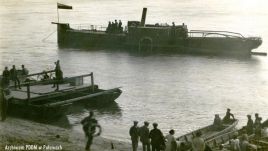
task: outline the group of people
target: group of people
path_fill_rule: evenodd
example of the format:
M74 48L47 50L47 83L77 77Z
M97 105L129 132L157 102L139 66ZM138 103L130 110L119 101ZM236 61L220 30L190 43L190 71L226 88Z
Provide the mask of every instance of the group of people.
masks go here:
M106 29L106 33L122 33L123 31L122 23L120 19L118 23L116 19L114 22L109 21L108 26Z
M227 123L232 123L235 119L234 115L231 113L231 109L228 108L226 114L222 120L219 115L220 114L215 114L214 123L213 121L213 126L215 130L221 130L223 127L223 123L229 124Z
M261 125L262 118L258 116L260 115L257 113L255 115L255 119L254 123L251 117L251 115L247 115L248 121L247 120L246 130L248 135L250 135L254 133L255 133L256 136L261 137L261 135L262 123Z
M10 85L10 81L11 79L14 83L15 88L17 88L17 85L19 89L21 89L19 76L24 76L28 74L29 72L25 67L24 65L21 65L22 69L21 68L21 73L17 72L19 71L17 70L15 65L14 64L10 70L6 66L2 74L2 87L5 88L9 86Z
M176 141L173 135L175 134L175 131L174 130L170 130L170 134L167 136L166 137L168 141L168 145L165 144L165 138L163 135L163 134L159 128L158 130L158 125L157 123L153 123L153 129L151 130L149 130L149 122L145 121L143 126L142 127L138 127L138 121L134 121L134 125L130 128L129 133L129 134L131 137L133 151L137 151L139 138L142 144L143 151L150 151L152 147L152 151L158 151L166 149L170 149L168 150L171 151L172 145L170 144L176 143Z
M8 88L6 87L10 86L10 80L14 82L14 87L17 88L21 89L21 80L24 79L25 81L30 80L24 77L29 74L29 70L24 67L26 66L22 65L20 70L17 70L15 65L14 64L10 70L9 70L7 66L5 68L2 74L1 85L2 88ZM55 63L55 78L52 79L56 82L53 83L53 87L55 87L57 86L56 90L58 90L58 85L63 79L63 73L60 66L60 62L58 59ZM42 77L41 81L48 80L50 79L50 76L46 73L48 72L43 71Z

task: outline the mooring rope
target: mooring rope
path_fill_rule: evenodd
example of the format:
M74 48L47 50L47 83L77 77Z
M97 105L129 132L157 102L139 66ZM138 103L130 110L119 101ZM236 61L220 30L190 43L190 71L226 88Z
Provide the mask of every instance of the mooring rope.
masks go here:
M43 39L42 38L42 42L46 42L44 41L46 40L58 30L56 30L54 31L47 36Z

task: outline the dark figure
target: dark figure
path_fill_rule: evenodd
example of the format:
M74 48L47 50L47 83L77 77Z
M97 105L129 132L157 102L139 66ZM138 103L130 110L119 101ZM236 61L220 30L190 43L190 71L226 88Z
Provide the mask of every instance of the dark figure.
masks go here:
M9 86L10 74L9 69L8 71L8 67L5 67L5 69L2 74L3 78L2 76L2 87L5 88Z
M251 115L247 115L248 119L247 126L246 125L247 134L249 135L253 133L254 125L252 118L251 120Z
M258 120L256 121L255 128L255 134L257 137L261 137L261 133L262 127L261 123L262 119L261 117L258 117Z
M159 151L164 149L165 147L165 142L164 137L161 131L161 129L160 131L157 127L158 125L157 123L153 123L153 125L154 129L151 130L149 136L151 139L151 141L152 151Z
M94 113L95 112L91 111L89 112L89 116L85 117L81 122L81 123L83 126L83 130L85 135L88 136L88 132L87 134L88 130L88 129L91 119L93 119Z
M43 71L43 76L41 80L44 81L44 80L48 80L49 78L49 74L48 76L47 72Z
M56 68L55 66L55 80L54 78L55 81L53 85L54 88L56 84L57 86L56 90L60 90L59 89L58 85L62 82L63 78L63 73L60 66L60 62L58 59L56 63L55 61Z
M254 127L256 127L256 123L258 123L259 118L259 114L257 113L255 113L255 116Z
M111 21L109 21L108 26L106 30L106 33L110 33L111 31L111 25L112 27Z
M220 114L215 114L215 116L213 126L215 130L221 130L222 128L222 121L219 115Z
M180 145L177 146L179 146L177 150L180 151L187 151L188 149L188 148L185 143L186 142L181 142Z
M123 31L122 23L120 19L119 21L118 27L120 32L121 34Z
M235 120L234 115L229 111L231 111L228 107L225 117L223 118L223 122L228 123L229 123ZM232 116L232 120L231 118Z
M119 32L118 31L118 23L116 19L115 21L115 26L114 24L115 28L114 31L115 29L115 33Z
M90 146L92 145L93 139L95 136L99 136L100 135L102 130L100 125L99 125L97 120L94 118L93 117L94 113L91 111L89 116L83 119L81 122L83 126L83 130L88 140L87 141L85 149L90 151ZM95 135L97 127L99 130L100 131L96 134Z
M150 143L149 132L150 134L149 127L148 129L149 124L146 120L144 123L144 127L143 125L139 130L140 141L142 142L143 151L150 151Z
M131 137L133 151L137 151L138 146L139 132L139 127L136 125L138 125L138 121L134 121L134 125L130 128L129 133L129 134Z
M17 74L17 71L14 64L12 68L10 71L10 77L13 82L14 80L15 86L16 89L17 87L17 82L18 84L19 89L21 89L20 85L20 81Z
M112 21L111 26L110 33L114 33L115 29L115 23L113 22Z
M20 66L22 67L22 74L23 76L28 75L29 71L26 69L24 65Z

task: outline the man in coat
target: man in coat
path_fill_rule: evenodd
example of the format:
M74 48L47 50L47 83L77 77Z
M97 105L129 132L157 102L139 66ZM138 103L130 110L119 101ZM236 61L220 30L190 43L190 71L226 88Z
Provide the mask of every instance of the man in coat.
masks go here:
M129 133L131 137L133 151L137 151L138 146L139 132L139 127L136 125L138 125L138 121L134 121L134 125L130 128Z
M145 125L141 127L139 131L140 136L140 140L142 143L143 151L150 151L150 140L149 136L150 132L148 126L149 126L149 122L145 121L144 124Z

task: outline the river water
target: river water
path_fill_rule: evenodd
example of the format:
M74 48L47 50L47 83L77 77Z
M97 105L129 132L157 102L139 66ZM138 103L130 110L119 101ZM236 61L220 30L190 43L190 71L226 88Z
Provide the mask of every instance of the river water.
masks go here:
M96 50L88 51L84 49L59 49L56 40L56 26L50 23L57 20L56 2L52 0L0 0L0 71L6 66L25 64L31 73L54 68L53 62L60 58L65 77L94 72L96 82L100 87L106 89L122 86L123 94L115 101L118 103L108 108L101 108L89 107L76 109L80 111L67 115L73 130L81 132L81 125L75 124L88 114L88 110L94 110L104 129L103 136L125 141L129 139L128 130L134 120L138 120L142 126L144 120L159 123L159 127L166 133L171 128L175 129L177 136L206 125L213 121L214 114L219 113L221 117L225 114L226 108L231 108L236 117L240 120L239 126L246 124L246 115L258 112L265 120L268 116L268 62L267 57L257 56L246 58L170 54L159 54L143 56L124 51ZM189 29L225 30L239 32L245 35L262 36L263 44L256 51L268 51L268 45L265 40L268 39L268 11L266 11L267 2L263 0L254 1L250 0L223 0L219 1L211 0L150 0L146 1L140 0L133 1L129 0L62 0L58 2L74 6L72 10L59 10L60 22L68 22L76 26L83 24L107 25L108 21L121 19L124 25L130 20L140 20L142 8L148 7L146 23L166 23L187 24Z

